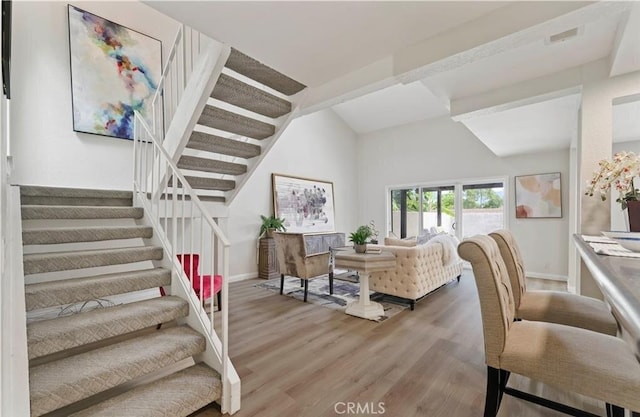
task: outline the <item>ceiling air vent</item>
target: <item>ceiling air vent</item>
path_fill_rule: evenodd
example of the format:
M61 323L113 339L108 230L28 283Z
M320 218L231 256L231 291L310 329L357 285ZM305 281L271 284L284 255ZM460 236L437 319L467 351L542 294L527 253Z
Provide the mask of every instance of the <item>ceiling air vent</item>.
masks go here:
M553 44L567 41L579 35L581 32L580 28L576 27L566 31L549 36L546 40L545 44Z

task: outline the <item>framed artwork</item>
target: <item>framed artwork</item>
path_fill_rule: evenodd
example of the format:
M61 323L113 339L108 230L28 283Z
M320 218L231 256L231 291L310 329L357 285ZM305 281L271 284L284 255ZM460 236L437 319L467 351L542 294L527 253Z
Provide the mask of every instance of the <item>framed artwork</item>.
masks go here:
M151 114L151 103L162 73L162 43L158 40L68 4L69 34L73 119L73 131L109 136L126 139L133 139L134 111L139 111L143 117L149 118Z
M521 176L515 176L515 192L516 218L562 218L561 195L561 181L560 172Z
M284 224L288 232L298 233L331 232L335 230L335 216L333 183L325 181L276 174L272 174L274 212L276 216L285 220Z

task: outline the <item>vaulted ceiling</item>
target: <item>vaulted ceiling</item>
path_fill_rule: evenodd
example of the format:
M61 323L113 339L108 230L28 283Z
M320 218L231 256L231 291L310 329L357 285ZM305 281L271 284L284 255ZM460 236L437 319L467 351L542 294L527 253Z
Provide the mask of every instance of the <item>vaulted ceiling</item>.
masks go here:
M250 55L312 87L305 112L330 107L359 134L416 121L448 115L461 122L499 156L567 147L576 130L580 87L557 94L510 105L488 106L480 104L499 93L508 96L510 89L537 92L531 87L560 76L569 77L580 68L591 65L605 66L611 76L640 70L640 2L479 2L467 1L445 2L325 2L321 1L279 2L232 2L146 1L154 8ZM619 118L626 121L615 136L630 138L640 129L640 117ZM616 110L621 114L633 111L630 105Z

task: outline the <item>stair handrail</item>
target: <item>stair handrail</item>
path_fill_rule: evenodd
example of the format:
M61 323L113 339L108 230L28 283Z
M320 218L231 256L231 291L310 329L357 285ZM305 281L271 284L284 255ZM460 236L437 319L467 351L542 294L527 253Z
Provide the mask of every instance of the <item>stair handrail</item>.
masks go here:
M199 317L209 336L217 335L214 328L214 310L212 301L209 316L204 311L204 291L200 291L197 297L192 289L194 285L193 276L187 278L182 266L177 260L177 253L194 253L194 243L200 243L200 267L211 267L211 277L219 271L220 257L215 255L221 250L217 245L222 245L221 267L222 281L221 291L222 305L221 332L218 336L221 342L221 359L223 393L222 402L223 410L230 408L225 402L230 401L228 341L228 304L229 254L230 242L222 230L210 216L206 208L183 175L160 141L153 133L141 114L135 111L134 121L134 192L143 205L168 255L175 275L184 279L177 279L193 310L200 312ZM204 228L208 228L212 250L207 251L203 250L206 244ZM195 242L194 219L200 219L199 242ZM199 283L199 288L204 288L202 275ZM190 231L184 226L189 218ZM210 283L213 293L213 277ZM161 201L164 196L164 211ZM171 196L171 207L169 207L169 196ZM180 209L177 203L181 199ZM185 214L189 205L189 214ZM180 222L181 229L177 228ZM208 322L203 320L208 317Z
M195 30L183 24L179 26L164 67L155 93L151 101L151 118L146 120L151 123L152 133L162 141L175 113L183 94L194 65L202 50L202 45L212 40Z

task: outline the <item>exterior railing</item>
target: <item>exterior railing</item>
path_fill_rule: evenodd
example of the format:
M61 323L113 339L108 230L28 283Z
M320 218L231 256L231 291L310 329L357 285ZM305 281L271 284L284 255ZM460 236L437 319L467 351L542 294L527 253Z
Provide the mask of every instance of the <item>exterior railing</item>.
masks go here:
M142 203L149 220L152 224L169 257L173 271L172 276L182 278L172 281L172 293L176 292L173 286L177 284L180 288L179 292L187 296L192 311L198 312L197 316L210 341L220 338L221 346L220 354L223 394L228 392L228 343L228 311L229 241L203 205L159 140L154 135L139 113L136 113L134 135L134 190L138 201ZM213 300L214 276L217 272L222 274L221 297L221 316L219 332L215 328ZM188 278L177 256L190 255L191 263L186 267L192 271L199 267L201 271L199 281L194 283L194 273ZM205 308L205 291L195 293L194 287L205 289L204 274L208 275L211 292L211 304L208 314ZM194 264L194 253L199 255L199 265Z

